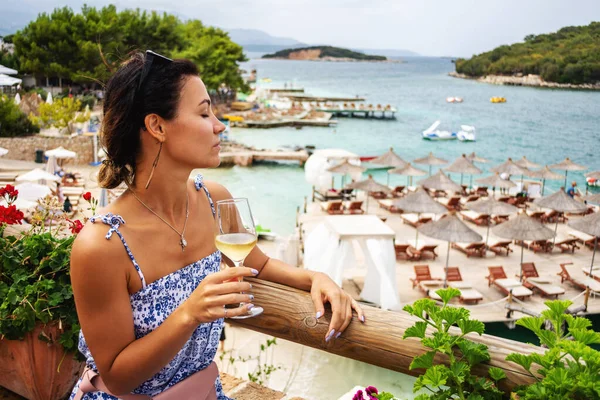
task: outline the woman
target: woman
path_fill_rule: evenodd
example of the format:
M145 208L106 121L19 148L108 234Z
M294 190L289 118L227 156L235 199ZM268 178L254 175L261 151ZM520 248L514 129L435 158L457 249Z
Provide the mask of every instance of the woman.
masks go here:
M125 63L108 82L105 93L102 143L108 156L99 172L100 185L111 189L125 181L129 189L86 225L73 245L71 264L72 283L81 329L79 348L86 358L89 370L74 388L71 398L100 399L129 398L131 393L163 398L187 398L181 394L170 396L176 389L195 393L194 398L202 398L199 387L208 385L214 399L226 400L213 362L224 318L247 313L252 304L251 285L235 278L253 276L311 291L317 318L324 314L323 302L331 302L333 316L325 341L339 337L351 321L353 308L364 323L364 316L358 304L325 275L291 267L278 260L268 258L257 246L245 260L245 267L220 270L221 254L215 248L214 239L217 232L214 202L231 198L231 194L219 183L203 181L201 175L189 180L192 169L219 166L219 135L226 127L213 115L209 96L194 64L185 60L171 60L149 51L145 55L137 54ZM250 303L244 307L225 309L224 305L239 302Z

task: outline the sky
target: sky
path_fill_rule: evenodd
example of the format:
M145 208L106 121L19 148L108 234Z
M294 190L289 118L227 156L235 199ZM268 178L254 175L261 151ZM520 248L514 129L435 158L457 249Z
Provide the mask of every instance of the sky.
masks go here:
M600 0L371 0L146 0L87 0L87 5L100 6L110 3L116 4L118 8L142 8L172 12L183 18L198 18L206 24L227 28L241 28L262 30L274 36L287 37L309 44L326 44L343 47L371 49L404 49L430 56L457 56L466 57L492 49L497 46L522 41L527 34L553 32L564 26L586 25L593 21L600 21ZM83 2L72 0L21 0L17 2L0 0L0 25L10 23L2 20L2 13L15 21L20 18L33 19L37 13L66 5L79 9Z

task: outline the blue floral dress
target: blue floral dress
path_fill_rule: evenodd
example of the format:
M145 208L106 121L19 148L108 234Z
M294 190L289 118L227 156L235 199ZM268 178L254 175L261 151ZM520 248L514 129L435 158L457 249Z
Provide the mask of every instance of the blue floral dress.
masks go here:
M119 229L125 222L121 216L108 213L90 218L92 222L100 221L110 226L105 239L110 239L114 232L120 238L142 282L142 289L130 297L134 321L135 338L139 339L156 329L181 304L189 297L206 276L220 270L221 254L218 250L203 259L186 266L147 285L143 273ZM154 376L141 384L131 393L155 396L195 373L209 366L217 351L220 336L225 320L219 319L213 322L199 325L184 346L170 362ZM87 366L97 372L97 368L82 331L80 332L78 348L85 357ZM84 394L83 400L117 400L114 396L98 391ZM215 216L215 207L208 191L203 183L201 175L197 175L194 182L197 190L204 189L210 203L213 214ZM219 376L214 383L218 400L232 400L224 395ZM79 387L81 378L73 389L70 399L74 399Z

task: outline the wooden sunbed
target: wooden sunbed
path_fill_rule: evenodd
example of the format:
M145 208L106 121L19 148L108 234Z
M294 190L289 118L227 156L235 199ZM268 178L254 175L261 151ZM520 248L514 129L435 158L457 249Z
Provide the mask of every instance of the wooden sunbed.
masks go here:
M521 282L515 279L508 279L502 266L492 266L488 268L490 274L486 277L488 280L488 286L493 285L507 295L511 293L515 297L522 300L532 296L533 292L529 289L523 286Z
M404 194L404 192L405 186L396 186L392 191L392 196L395 198L399 198L403 196Z
M439 286L441 287L443 283L441 278L432 278L429 266L427 265L415 265L414 268L415 274L415 278L410 278L412 285L413 289L417 287L421 290L425 290L425 286Z
M598 281L600 281L600 267L596 266L593 267L590 274L590 268L586 266L587 267L582 267L582 271L585 275L594 279Z
M401 218L403 221L403 223L407 224L416 228L425 223L429 222L433 219L433 215L429 214L421 214L420 216L417 214L403 214L402 213Z
M564 214L563 212L559 212L554 210L548 210L542 217L541 221L544 223L554 223L558 222L565 223L569 220L568 219Z
M509 219L509 215L494 215L492 218L493 223L497 225L508 221Z
M384 192L380 191L377 191L373 192L369 192L369 196L370 196L376 199L384 199L388 198L388 195Z
M322 202L320 204L321 209L331 215L343 214L344 212L343 205L342 201L338 200L334 201L324 202Z
M542 220L546 214L546 212L542 210L538 210L534 211L527 211L527 214L530 218L535 219L541 222Z
M409 244L411 245L410 252L414 255L414 259L417 260L431 256L434 261L438 256L438 255L435 251L438 245L437 244L425 243L421 244L417 249L413 240L408 240Z
M495 253L497 255L502 255L504 252L504 255L508 256L510 252L514 251L509 247L512 242L510 241L503 240L499 240L489 245L488 244L488 249Z
M588 286L594 294L600 294L600 282L590 277L577 278L573 278L566 267L574 263L560 263L561 270L558 274L561 278L561 283L567 281L581 289L585 290Z
M364 214L364 210L362 209L363 201L350 201L344 208L344 213L347 214Z
M474 211L468 210L464 211L461 211L460 213L464 220L471 222L479 226L485 226L489 225L490 221L490 217L488 214L484 214L478 213Z
M417 259L415 253L413 253L412 249L415 249L409 244L394 244L395 253L396 257L397 260L401 259L406 260L415 260Z
M476 191L475 192L476 195L486 197L488 196L488 188L485 186L481 186L483 187L477 187Z
M440 198L436 200L443 205L450 211L457 211L461 209L460 197L454 196L453 197L447 198Z
M477 304L479 301L483 300L483 295L477 290L473 288L471 283L463 281L460 271L458 267L448 267L447 271L447 275L446 279L449 287L453 287L461 291L461 295L459 296L459 300L464 303L473 303ZM435 300L442 301L438 294L431 290L427 293L429 297Z
M594 236L578 231L569 231L568 234L573 237L586 246L593 250L594 248L595 240Z
M486 253L486 248L485 243L481 242L469 243L462 243L458 242L456 243L452 243L452 248L456 249L466 254L468 258L471 257L485 257Z
M577 240L576 238L572 238L560 237L555 240L554 246L561 250L561 253L574 253L575 250L580 248L578 245Z
M403 213L403 210L402 210L398 208L393 204L397 201L394 199L385 199L381 200L377 200L380 207L392 213Z
M534 263L522 263L522 269L524 280L524 285L530 289L539 291L543 295L547 297L553 296L557 299L559 295L565 294L565 289L559 286L552 284L552 281L548 278L540 277Z
M460 201L461 205L466 205L467 203L477 201L481 196L477 194L473 195L471 195L467 197L463 197Z
M552 241L546 240L539 240L535 241L525 240L523 241L519 240L515 240L515 244L522 246L531 250L535 253L548 253L552 252L553 246Z

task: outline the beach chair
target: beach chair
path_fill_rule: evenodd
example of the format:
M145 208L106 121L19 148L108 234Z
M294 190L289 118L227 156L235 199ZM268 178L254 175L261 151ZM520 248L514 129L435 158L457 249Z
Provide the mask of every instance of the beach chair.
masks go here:
M515 279L507 278L506 274L502 266L488 266L489 274L486 278L488 279L488 286L493 285L505 294L509 295L512 291L513 296L521 300L532 296L533 292L522 284L521 282Z
M509 220L509 215L494 215L492 218L492 222L497 225L505 222Z
M542 221L546 214L546 212L542 210L538 210L536 211L527 211L527 214L530 218L535 219L541 222L543 222Z
M467 255L467 257L485 257L486 253L486 248L485 243L481 242L469 243L465 243L457 242L452 244L452 248L456 249Z
M568 219L564 214L563 212L559 212L554 210L549 210L542 216L541 221L544 223L554 223L558 222L565 223L569 220Z
M434 260L439 256L435 251L438 245L436 244L422 244L418 249L411 245L410 251L413 255L413 260L419 260L430 257Z
M350 201L348 205L344 207L344 213L349 214L364 214L365 211L362 208L363 201Z
M588 286L595 295L600 294L600 283L594 279L589 277L577 278L573 278L568 271L567 266L574 264L570 262L568 263L560 263L561 270L558 274L561 278L561 284L565 281L569 282L580 289L585 290Z
M396 260L416 260L415 255L411 250L411 249L415 249L413 247L408 244L394 244L395 253L396 257Z
M579 249L580 248L577 244L577 238L572 238L560 237L555 240L554 246L560 249L562 254L563 253L574 253L575 249Z
M473 202L479 200L480 196L481 195L474 194L476 195L469 195L471 196L461 198L460 201L461 205L463 205L463 206L470 202Z
M534 263L522 263L522 269L524 280L524 285L530 289L539 291L543 295L547 297L553 296L557 299L559 295L565 294L565 289L559 286L553 285L551 280L548 278L541 278L539 275Z
M595 240L594 236L578 231L570 231L569 230L568 235L577 239L577 241L583 244L593 250L594 248Z
M534 253L551 253L553 246L551 241L545 240L532 241L530 240L515 240L515 244L519 245L528 249L534 251Z
M403 210L402 210L398 208L394 205L395 201L395 199L386 199L382 200L378 200L378 203L380 207L392 213L403 213Z
M381 191L375 191L373 192L369 192L369 196L370 196L376 199L385 199L388 197L387 194Z
M420 216L416 214L402 214L401 217L404 223L416 228L425 223L430 222L433 218L434 217L428 214L421 214L421 216Z
M596 266L593 267L591 273L590 272L590 268L586 266L587 267L582 267L582 271L585 275L598 281L600 281L600 267Z
M399 198L403 196L404 194L404 192L405 186L396 186L393 190L392 192L392 196L395 198Z
M479 226L485 226L489 225L490 221L490 216L487 214L481 214L474 211L468 210L464 211L460 211L461 217L462 215L463 220L471 222Z
M458 267L448 267L446 279L449 287L459 289L461 293L458 299L463 303L474 303L476 304L483 299L483 295L477 290L473 288L471 283L463 281L460 271ZM434 291L429 291L428 296L434 300L441 301L440 296Z
M313 192L313 198L322 202L326 202L332 200L339 200L343 199L342 195L338 191L330 189L325 192L324 193L318 190L314 189Z
M324 202L320 203L321 209L331 215L335 215L342 214L344 213L342 201L337 200L335 201Z
M483 197L487 197L489 195L488 190L489 189L485 186L481 187L477 187L476 192L475 190L475 195Z
M513 251L510 247L511 241L499 240L494 242L490 245L488 245L488 249L493 252L497 255L504 255L508 256L510 252L514 252Z
M462 208L460 202L461 198L457 196L452 196L454 197L446 198L441 198L436 200L443 205L450 211L458 211Z
M415 278L410 278L412 284L412 288L418 287L420 290L427 291L432 288L429 286L440 287L444 284L441 278L432 278L429 266L427 265L415 265L414 268L415 274Z

